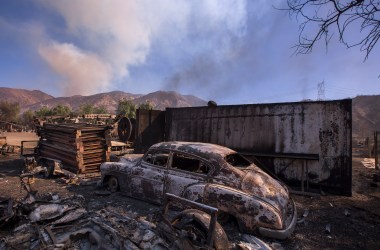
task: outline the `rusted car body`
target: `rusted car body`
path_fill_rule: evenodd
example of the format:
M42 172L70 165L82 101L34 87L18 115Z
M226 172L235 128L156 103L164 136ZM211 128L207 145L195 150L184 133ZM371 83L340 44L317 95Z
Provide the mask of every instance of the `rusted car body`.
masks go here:
M119 190L129 196L155 203L162 204L165 193L170 193L194 201L218 208L223 214L235 218L242 232L253 233L259 233L264 236L280 239L285 239L293 232L296 222L296 208L285 185L277 181L271 177L245 158L229 148L213 144L193 142L164 142L153 145L144 155L129 155L123 158L118 162L104 162L100 168L102 176L101 184L109 186L112 191Z

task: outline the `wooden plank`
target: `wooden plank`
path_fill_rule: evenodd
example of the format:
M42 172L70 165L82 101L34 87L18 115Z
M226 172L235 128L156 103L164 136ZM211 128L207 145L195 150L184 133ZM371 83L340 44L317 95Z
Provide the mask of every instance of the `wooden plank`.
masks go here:
M55 159L60 160L64 163L64 165L67 163L74 166L77 166L77 164L76 160L73 160L66 157L60 158L58 158L57 159L56 154L47 151L46 153L45 150L42 154L41 152L41 156L48 157Z
M77 151L76 150L72 148L68 148L62 145L61 146L50 144L46 142L40 142L41 147L42 146L45 146L51 148L61 151L62 151L73 154L74 155L76 155Z
M97 149L95 150L91 150L85 151L81 154L83 154L83 158L84 157L87 155L100 153L98 154L104 154L104 150L102 149Z

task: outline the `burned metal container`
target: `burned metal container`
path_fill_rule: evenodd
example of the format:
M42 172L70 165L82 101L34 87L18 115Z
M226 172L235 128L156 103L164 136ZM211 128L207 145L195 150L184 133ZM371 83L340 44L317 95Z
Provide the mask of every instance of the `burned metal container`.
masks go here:
M165 116L165 141L194 141L212 143L225 146L252 158L259 167L264 167L291 186L299 190L313 192L318 192L322 190L329 192L347 195L351 195L352 172L351 132L352 128L352 99L344 100L263 104L237 105L210 107L167 108Z

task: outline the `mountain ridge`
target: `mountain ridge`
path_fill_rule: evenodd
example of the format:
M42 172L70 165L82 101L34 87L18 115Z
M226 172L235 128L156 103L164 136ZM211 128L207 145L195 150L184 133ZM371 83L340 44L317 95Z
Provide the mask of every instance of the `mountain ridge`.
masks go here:
M0 87L0 98L3 100L14 103L19 103L21 112L28 110L36 111L45 106L51 108L61 104L69 107L73 110L77 110L83 104L90 104L96 107L104 106L110 113L114 113L116 111L119 100L124 99L130 100L137 105L149 101L153 105L154 109L158 109L163 110L167 107L182 107L203 106L207 105L207 102L193 95L183 95L174 91L157 91L145 95L141 94L134 94L121 91L114 91L86 96L78 95L67 97L54 97L38 90L30 90L10 88Z

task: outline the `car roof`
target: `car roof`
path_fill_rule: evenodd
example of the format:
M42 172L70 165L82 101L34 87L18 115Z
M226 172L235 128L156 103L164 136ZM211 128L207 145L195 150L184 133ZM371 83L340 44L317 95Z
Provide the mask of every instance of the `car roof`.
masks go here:
M194 142L172 141L168 142L163 142L155 144L150 148L161 149L166 149L178 151L186 153L194 154L207 159L213 158L216 160L220 160L224 159L226 155L235 153L237 152L226 147L210 143Z

